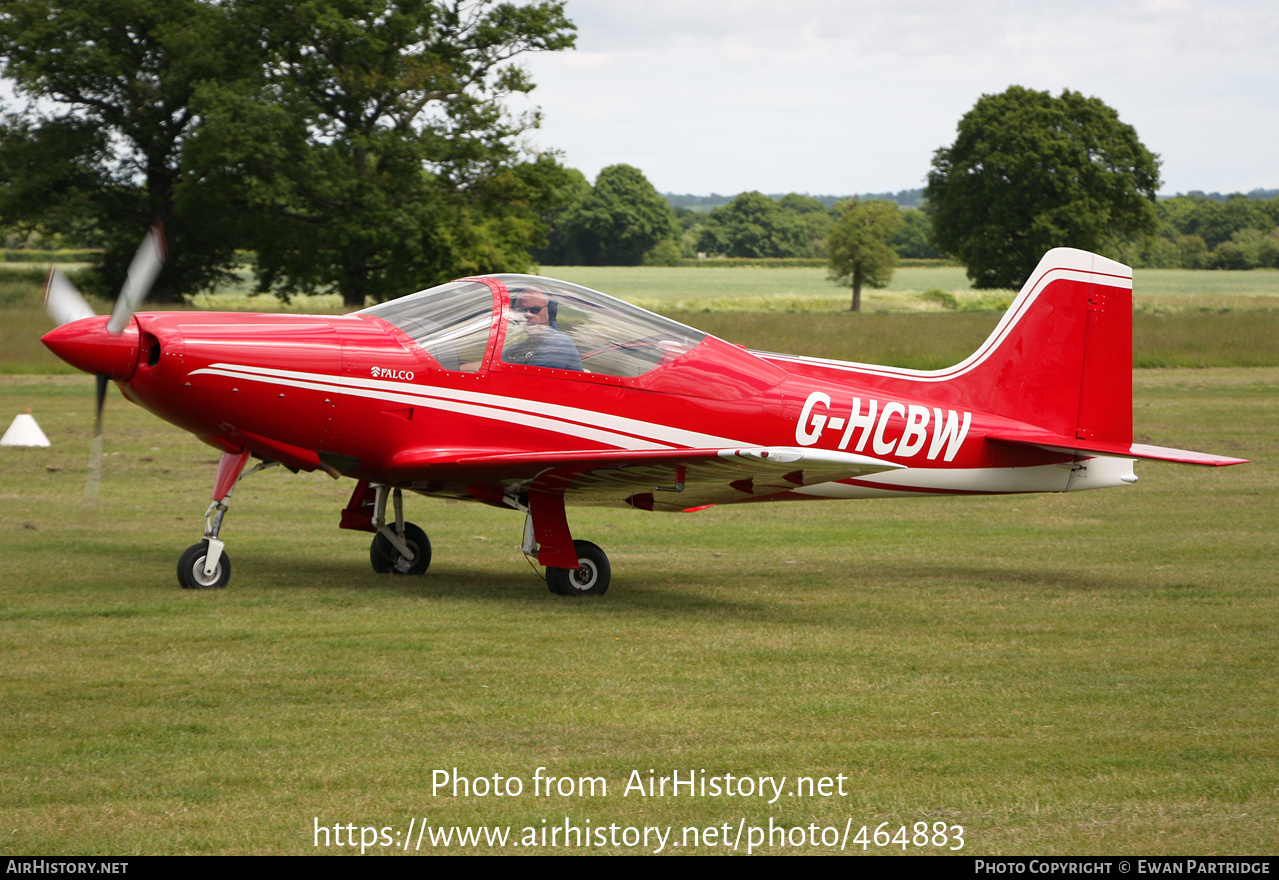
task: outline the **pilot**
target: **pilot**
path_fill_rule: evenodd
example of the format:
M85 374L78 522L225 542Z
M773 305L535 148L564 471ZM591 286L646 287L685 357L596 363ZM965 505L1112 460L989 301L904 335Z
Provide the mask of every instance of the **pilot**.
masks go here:
M558 328L555 321L557 305L545 292L534 287L512 291L511 304L512 326L519 326L527 334L524 340L506 346L502 356L503 362L533 366L578 371L583 370L579 353L569 336Z

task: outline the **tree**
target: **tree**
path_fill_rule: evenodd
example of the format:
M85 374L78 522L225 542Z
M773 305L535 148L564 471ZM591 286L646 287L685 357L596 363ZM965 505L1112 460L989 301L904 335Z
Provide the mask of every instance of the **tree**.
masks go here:
M794 257L808 255L811 243L808 226L797 212L783 207L778 201L756 191L740 194L728 204L714 209L707 216L696 244L700 251L723 254L731 257L760 258Z
M0 125L0 224L78 224L103 236L106 274L121 277L140 235L157 216L165 222L171 257L157 285L156 299L191 293L223 278L237 247L257 251L260 288L284 293L337 288L349 305L385 298L459 274L528 267L527 249L543 236L542 220L567 174L552 156L525 156L518 138L538 123L538 113L508 114L505 100L534 86L513 60L524 53L568 48L575 37L560 0L520 3L471 0L0 0L0 65L34 103Z
M1159 160L1141 144L1134 129L1120 121L1117 113L1098 99L1065 89L1059 97L1015 86L998 95L984 95L960 121L954 145L936 151L925 192L932 214L934 239L942 253L960 258L977 288L1019 287L1047 250L1060 245L1105 252L1127 239L1152 233L1156 227L1154 201L1159 182Z
M552 196L553 204L542 214L541 219L546 231L544 241L531 249L531 255L536 262L553 265L573 265L577 260L571 236L570 216L583 199L591 193L591 185L583 173L577 169L566 168L563 182Z
M569 179L553 156L523 157L518 138L538 124L538 113L510 116L504 101L534 88L525 71L510 62L523 53L571 48L575 37L560 0L543 0L525 5L489 0L258 0L243 7L254 14L270 61L264 81L205 90L199 108L206 121L191 149L205 168L219 169L208 182L236 194L254 218L246 232L258 256L259 287L283 293L337 288L349 306L382 300L462 274L528 268L528 248L539 243L544 231L541 219Z
M890 282L899 257L889 241L901 230L904 222L896 203L881 200L863 201L854 199L841 205L838 219L827 240L831 280L853 287L850 311L860 311L862 285L880 289Z
M1267 200L1253 199L1241 194L1233 194L1221 200L1192 196L1180 196L1161 200L1156 207L1161 224L1161 234L1184 234L1201 236L1210 250L1229 240L1240 231L1249 229L1267 232L1279 224L1279 199Z
M594 186L578 189L575 200L565 207L554 221L553 238L547 252L548 260L562 264L595 265L640 265L645 255L661 242L671 242L678 238L679 230L674 211L638 168L620 164L604 168L597 177Z
M204 82L241 78L254 69L253 43L237 31L232 5L190 0L0 0L0 66L21 95L34 100L23 112L9 113L0 124L0 224L90 234L105 247L100 286L113 292L122 281L131 255L148 226L156 219L164 221L172 255L151 296L161 302L216 282L233 256L233 245L218 220L225 212L208 199L183 205L180 193L184 177L192 173L183 163L183 149L199 121L191 109L193 98Z
M932 226L927 212L917 208L908 208L901 211L903 226L900 232L895 235L890 243L900 258L935 259L940 255L931 242Z
M794 256L817 257L825 257L825 241L835 222L835 215L820 199L810 196L791 193L783 196L778 200L779 207L797 218L805 230L806 243L801 252Z

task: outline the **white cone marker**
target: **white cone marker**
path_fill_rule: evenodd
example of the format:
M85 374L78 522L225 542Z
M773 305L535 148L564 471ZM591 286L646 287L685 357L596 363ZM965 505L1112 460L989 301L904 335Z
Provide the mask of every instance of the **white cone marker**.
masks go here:
M27 413L17 415L8 429L0 440L0 446L43 447L50 447L50 442L32 415Z

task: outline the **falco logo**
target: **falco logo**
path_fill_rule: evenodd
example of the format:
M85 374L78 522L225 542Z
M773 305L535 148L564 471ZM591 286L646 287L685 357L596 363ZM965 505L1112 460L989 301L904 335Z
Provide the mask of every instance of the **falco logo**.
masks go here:
M398 379L408 381L413 380L415 374L411 371L399 370L394 370L375 366L371 368L371 376L374 378L379 378Z
M819 442L825 430L842 431L836 449L847 450L857 432L855 451L864 452L869 440L874 454L907 458L915 456L927 446L926 459L935 461L940 454L945 462L953 461L967 436L972 420L971 412L944 411L939 408L889 401L881 409L879 400L868 398L863 412L863 399L854 396L847 416L836 416L831 413L832 401L828 394L818 391L810 394L805 402L796 425L796 442L802 446L811 446Z

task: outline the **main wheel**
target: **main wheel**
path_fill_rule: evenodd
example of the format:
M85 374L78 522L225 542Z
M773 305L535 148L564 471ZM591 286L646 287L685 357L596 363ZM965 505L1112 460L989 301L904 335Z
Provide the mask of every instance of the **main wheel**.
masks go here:
M580 567L576 570L548 567L546 573L548 588L554 593L561 595L603 595L609 586L611 575L611 569L607 556L601 548L591 542L576 540L574 546Z
M429 566L432 554L430 542L425 532L415 524L405 522L404 527L404 541L414 553L414 560L406 566L403 557L397 548L381 533L376 535L370 547L370 560L373 570L379 573L410 574L419 575L425 572Z
M179 584L184 589L200 590L224 588L229 581L231 564L228 556L224 551L220 556L212 576L204 574L205 563L208 551L208 541L203 539L200 543L190 546L180 557L177 568Z

